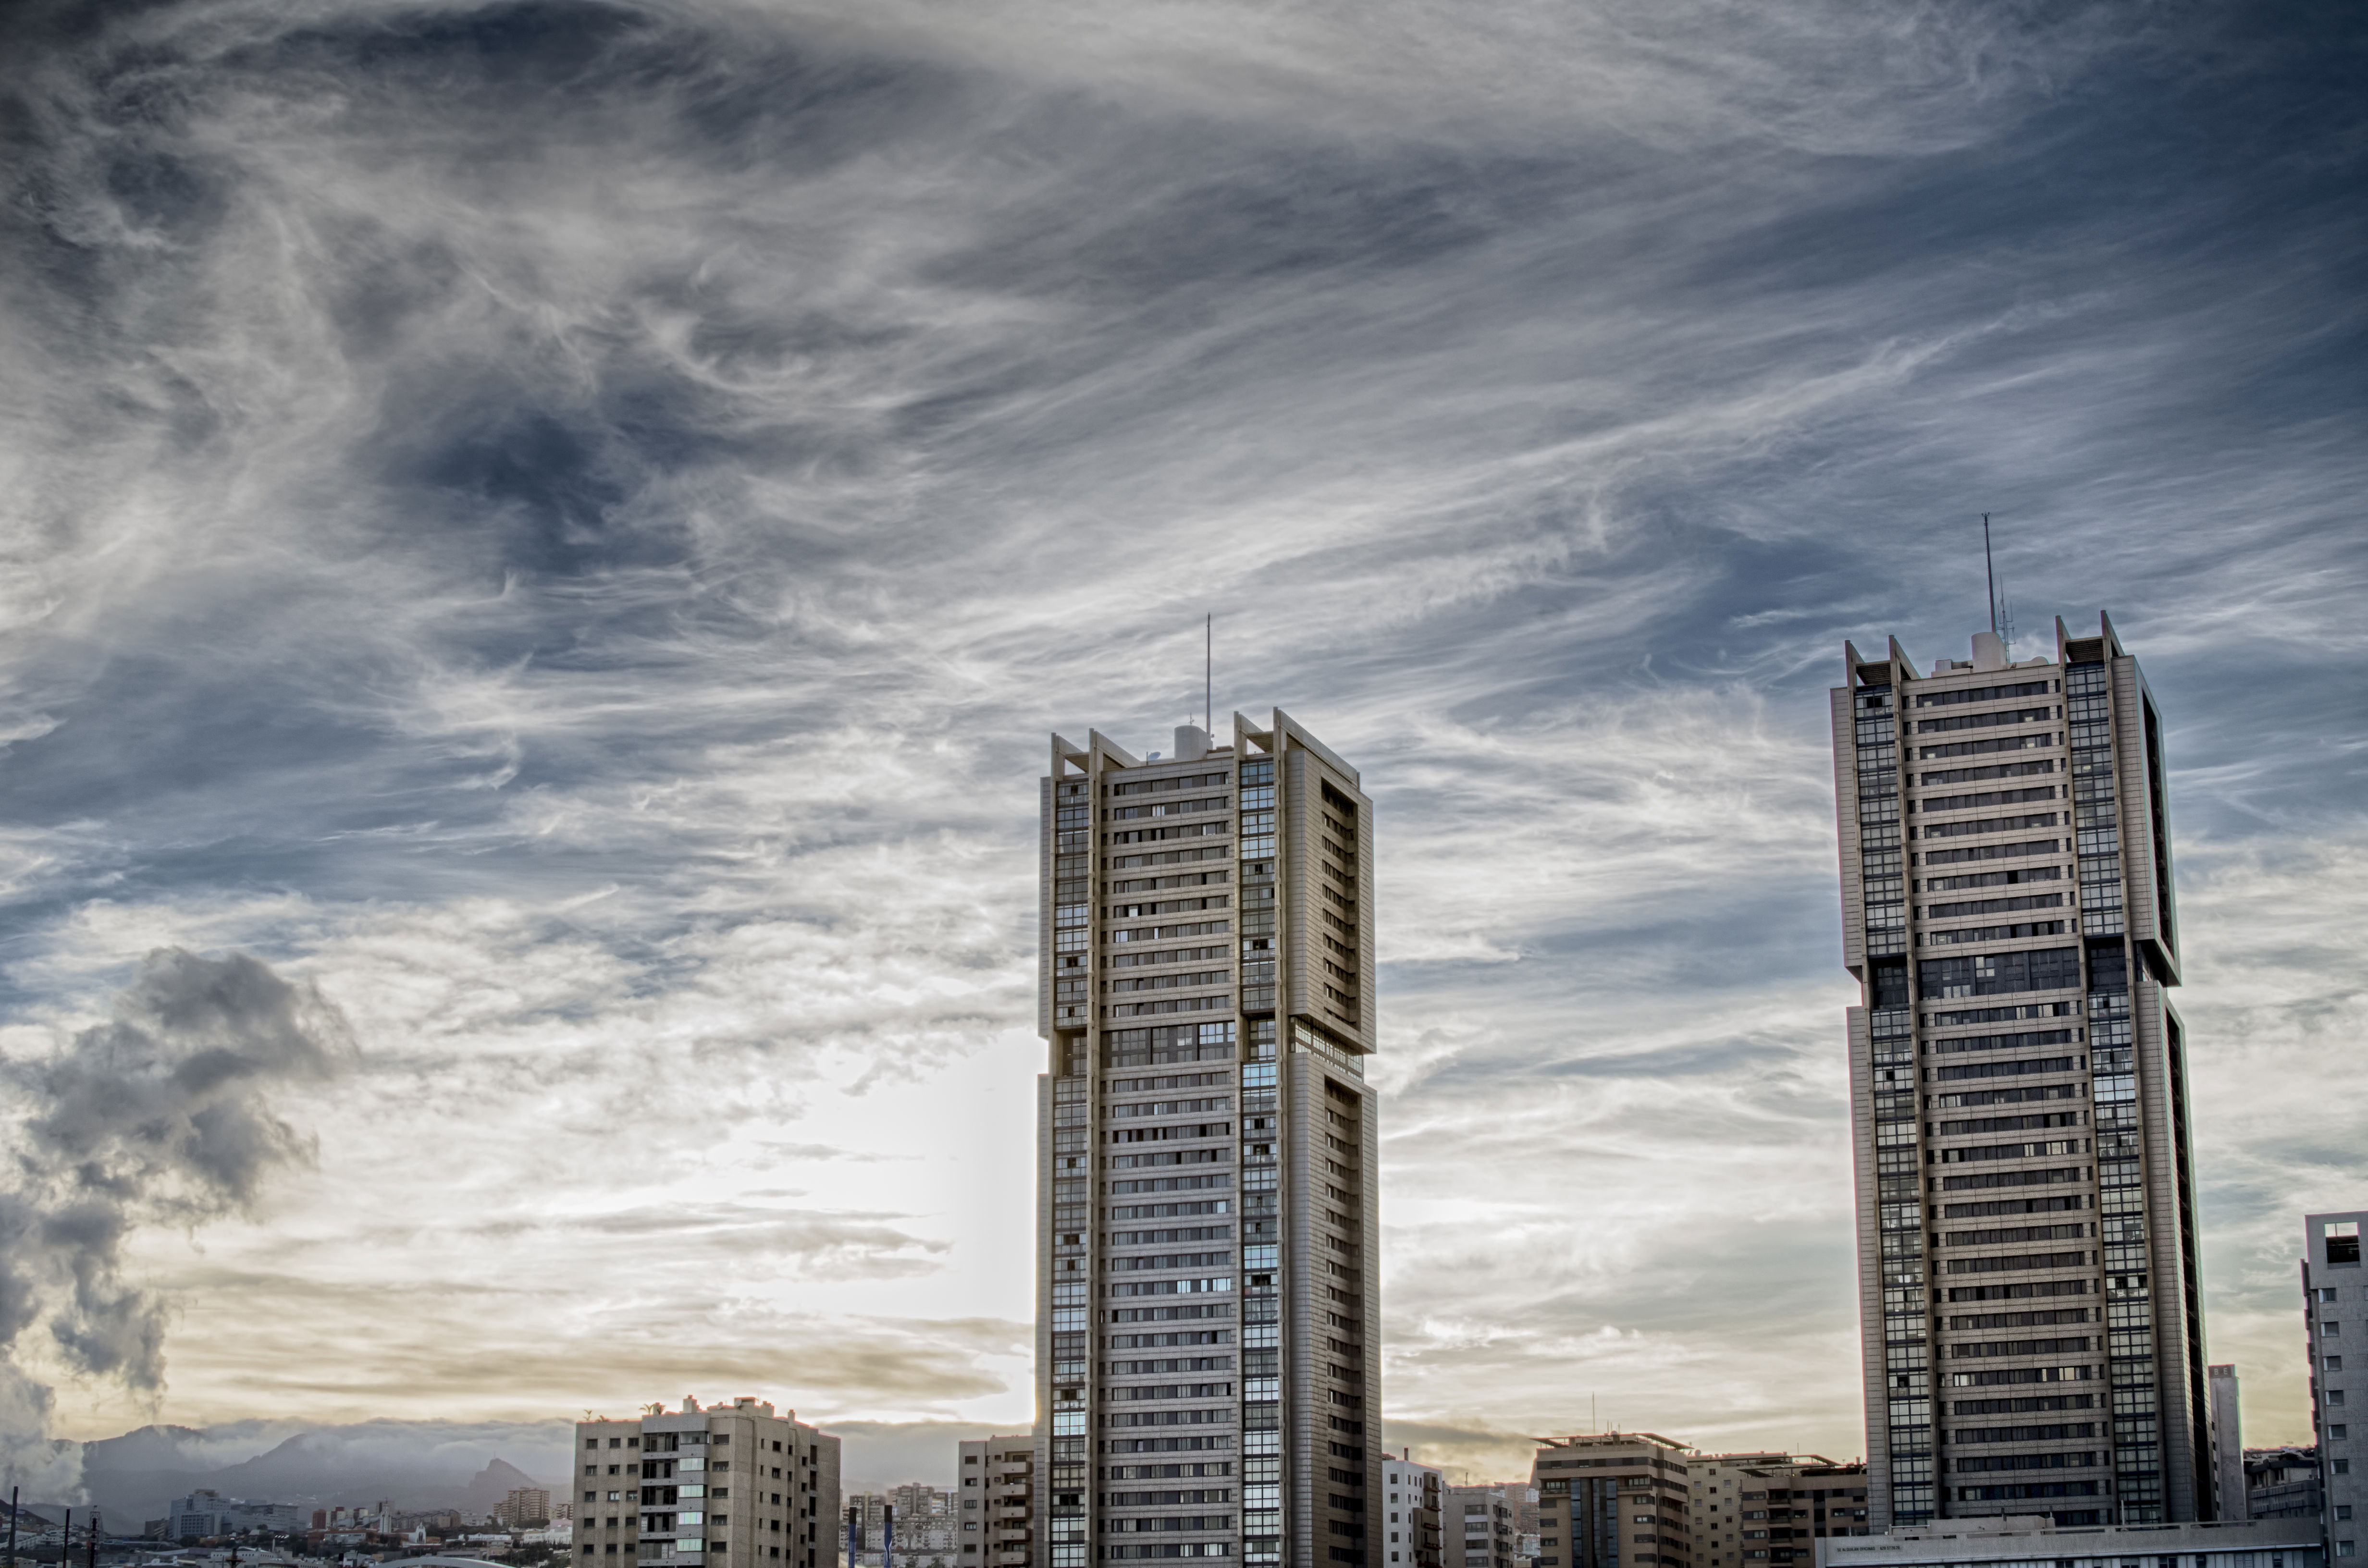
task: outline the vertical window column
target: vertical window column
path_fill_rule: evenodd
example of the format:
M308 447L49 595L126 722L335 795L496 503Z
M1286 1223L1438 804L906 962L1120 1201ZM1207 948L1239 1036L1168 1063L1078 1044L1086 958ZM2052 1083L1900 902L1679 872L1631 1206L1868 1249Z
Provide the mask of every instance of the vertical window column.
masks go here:
M1889 687L1861 689L1855 696L1854 715L1866 952L1872 956L1903 954L1907 949L1907 911L1899 815L1897 720Z
M1088 1548L1083 1506L1089 1424L1087 1399L1092 1383L1088 1360L1093 1285L1091 1187L1091 1079L1084 1074L1081 1060L1074 1074L1054 1080L1055 1162L1051 1295L1051 1373L1046 1403L1051 1421L1050 1459L1053 1482L1067 1490L1054 1494L1050 1521L1050 1568L1085 1568Z
M2069 665L2064 679L2073 822L2078 852L2082 931L2090 936L2119 935L2124 930L2123 891L2118 826L2115 757L2112 743L2108 674L2103 663Z
M1933 1412L1930 1359L1922 1162L1918 1141L1920 1104L1912 1010L1902 1006L1876 1007L1869 1013L1876 1157L1891 1497L1895 1523L1929 1521L1935 1510Z
M2095 1112L2100 1245L2106 1281L2106 1320L2117 1502L2122 1524L2163 1522L2163 1471L2157 1376L2152 1329L2148 1233L2137 1112L2127 948L2122 938L2091 939L2086 943L2089 1056Z
M1277 930L1275 869L1276 821L1273 759L1245 761L1240 769L1238 857L1241 862L1240 927L1242 1007L1247 1011L1263 1011L1276 1007Z
M1062 780L1056 783L1053 904L1055 935L1053 1017L1056 1028L1082 1028L1090 1014L1092 809L1089 780Z
M1242 1103L1243 1429L1242 1551L1247 1563L1271 1564L1281 1562L1282 1497L1280 1257L1280 1166L1277 1131L1278 1039L1274 1019L1249 1021L1246 1064L1241 1069Z

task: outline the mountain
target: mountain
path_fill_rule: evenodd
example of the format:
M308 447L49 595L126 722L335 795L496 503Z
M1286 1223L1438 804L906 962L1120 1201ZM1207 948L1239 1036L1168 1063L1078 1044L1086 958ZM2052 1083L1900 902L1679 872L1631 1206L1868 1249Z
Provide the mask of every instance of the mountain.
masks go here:
M144 1520L163 1517L170 1500L207 1487L228 1496L292 1503L310 1508L391 1502L403 1509L453 1508L479 1514L490 1511L512 1488L548 1485L491 1449L497 1443L549 1474L564 1474L571 1462L572 1428L568 1423L504 1423L376 1422L296 1431L259 1422L211 1430L154 1426L85 1445L85 1481L92 1501L115 1518Z

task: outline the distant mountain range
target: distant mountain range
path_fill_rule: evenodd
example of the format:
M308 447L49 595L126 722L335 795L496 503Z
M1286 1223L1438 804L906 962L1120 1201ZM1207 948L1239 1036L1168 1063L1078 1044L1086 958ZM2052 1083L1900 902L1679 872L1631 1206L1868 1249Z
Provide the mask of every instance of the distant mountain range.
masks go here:
M556 1503L567 1497L575 1461L573 1423L407 1421L391 1419L332 1426L251 1419L206 1428L155 1425L83 1445L84 1485L109 1520L131 1528L163 1517L170 1501L208 1487L228 1497L295 1504L307 1509L374 1505L383 1498L404 1511L448 1507L485 1514L516 1486L548 1486ZM874 1490L917 1478L943 1486L954 1481L957 1442L1004 1430L985 1424L945 1421L884 1422L833 1421L825 1427L843 1442L843 1483L848 1492Z
M464 1425L427 1422L381 1422L279 1434L261 1422L208 1430L154 1426L84 1445L84 1482L91 1498L110 1520L141 1521L163 1517L171 1501L205 1487L229 1497L292 1503L307 1508L370 1506L385 1499L400 1509L455 1508L480 1515L489 1512L515 1487L545 1487L564 1498L566 1483L544 1481L488 1449L497 1442L547 1475L565 1474L573 1432L567 1423Z

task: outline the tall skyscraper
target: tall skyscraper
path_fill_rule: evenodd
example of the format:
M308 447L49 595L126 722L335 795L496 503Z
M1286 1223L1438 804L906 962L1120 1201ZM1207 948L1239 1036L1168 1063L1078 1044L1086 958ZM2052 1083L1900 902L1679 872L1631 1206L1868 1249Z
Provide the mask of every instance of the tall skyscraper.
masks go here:
M1941 661L1922 676L1894 640L1881 658L1845 645L1847 684L1831 691L1847 966L1865 990L1849 1016L1872 1522L1877 1529L1949 1517L2046 1513L2062 1524L2180 1522L2210 1517L2213 1498L2182 1025L2166 996L2180 975L2166 809L2163 723L2137 665L2105 620L2096 635L2075 636L2057 621L2055 655L2009 663L1996 635L1976 635L1972 662Z
M1173 755L1138 759L1095 732L1082 747L1055 736L1042 788L1041 1028L1050 1051L1040 1086L1039 1563L1054 1568L1130 1558L1229 1557L1252 1565L1368 1564L1371 1501L1383 1494L1367 1422L1378 1415L1373 1110L1361 1063L1373 1048L1372 813L1356 770L1278 709L1262 727L1235 713L1227 749L1193 726L1178 730Z

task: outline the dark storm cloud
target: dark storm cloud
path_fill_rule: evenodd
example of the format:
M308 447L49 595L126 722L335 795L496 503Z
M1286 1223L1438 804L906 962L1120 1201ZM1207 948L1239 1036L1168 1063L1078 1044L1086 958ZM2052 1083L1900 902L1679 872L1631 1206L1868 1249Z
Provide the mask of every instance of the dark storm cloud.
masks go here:
M921 1096L1030 1027L1033 778L1044 730L1096 724L1144 747L1199 710L1200 615L1218 610L1217 709L1282 701L1361 765L1379 801L1395 1335L1410 1348L1393 1405L1455 1433L1569 1426L1576 1356L1710 1429L1823 1365L1836 1431L1850 1424L1849 1331L1826 1272L1846 1241L1826 687L1845 635L1954 655L1984 616L1976 515L1991 510L2027 653L2105 607L2143 656L2169 721L2183 849L2200 1079L2249 1086L2199 1128L2244 1280L2214 1284L2238 1335L2266 1334L2276 1200L2324 1183L2275 1133L2258 1065L2330 1062L2363 991L2360 917L2338 879L2295 869L2361 854L2359 602L2362 590L2359 20L2335 6L2259 16L2152 6L1294 6L313 3L36 9L6 63L0 395L14 423L4 618L8 979L27 1028L73 1031L149 946L245 946L327 978L374 1049L343 1145L372 1171L381 1233L425 1275L473 1281L494 1237L564 1274L644 1236L726 1267L778 1257L767 1306L825 1287L910 1323L1023 1312L1019 1186L957 1221L901 1184L912 1153L962 1196L1029 1108ZM1698 1322L1687 1215L1740 1190L1763 1322ZM240 1300L298 1303L319 1286L367 1320L369 1254L296 1223ZM982 1399L1000 1351L904 1328L849 1363L886 1368L899 1344ZM817 1163L795 1214L773 1203L768 1148L821 1140L861 1157ZM874 1406L844 1376L814 1374L846 1413L923 1415L924 1380L881 1369ZM1474 1274L1473 1235L1519 1237L1524 1269ZM139 1361L97 1294L87 1354ZM2249 935L2265 915L2320 955L2303 966ZM1716 1402L1667 1325L1733 1370ZM440 1173L415 1156L433 1135L469 1152ZM324 1206L359 1179L325 1163Z

